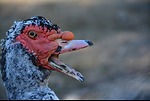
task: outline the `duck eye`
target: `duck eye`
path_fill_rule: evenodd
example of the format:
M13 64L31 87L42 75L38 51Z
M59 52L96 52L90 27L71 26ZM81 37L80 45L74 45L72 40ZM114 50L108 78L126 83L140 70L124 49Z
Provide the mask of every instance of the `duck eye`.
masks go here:
M31 38L35 38L37 35L34 31L30 31L28 34L29 37Z

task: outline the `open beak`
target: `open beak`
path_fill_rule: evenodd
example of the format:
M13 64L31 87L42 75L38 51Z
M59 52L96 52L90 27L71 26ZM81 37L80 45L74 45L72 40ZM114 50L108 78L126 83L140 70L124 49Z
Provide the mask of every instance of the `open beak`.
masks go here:
M50 56L49 60L49 64L51 67L52 68L57 71L61 72L74 78L80 81L84 81L84 79L81 73L75 70L71 67L67 65L62 62L61 61L59 58L59 54L60 54L73 51L85 48L86 47L91 46L94 44L90 41L84 40L73 40L69 41L61 39L57 39L58 45L59 45L55 53Z
M20 42L28 51L32 53L33 51L37 58L37 62L36 65L39 66L43 67L50 70L54 70L60 72L61 72L70 76L80 81L84 81L84 79L80 72L79 72L75 70L69 66L65 64L59 59L59 55L64 53L73 51L85 48L86 47L91 46L94 44L90 41L84 40L73 40L74 38L74 34L71 32L67 31L63 31L59 30L56 32L55 30L51 30L51 31L44 34L44 35L40 32L37 33L38 35L32 38L31 36L30 38L28 33L27 33L29 29L25 32L21 34L16 37L16 41ZM47 38L44 37L47 36ZM34 25L33 28L35 27ZM30 31L32 28L31 26L31 28Z

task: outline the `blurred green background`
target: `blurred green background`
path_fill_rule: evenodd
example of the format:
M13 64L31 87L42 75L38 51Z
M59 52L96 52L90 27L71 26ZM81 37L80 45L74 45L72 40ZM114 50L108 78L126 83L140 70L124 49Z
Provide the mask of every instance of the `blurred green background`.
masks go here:
M150 0L0 0L0 39L4 38L6 32L10 27L14 21L26 19L36 15L40 15L45 17L50 20L54 23L58 25L63 31L66 30L72 31L75 35L75 39L82 39L91 40L94 44L94 46L81 50L72 53L64 54L60 56L61 60L65 63L80 71L85 77L85 81L83 82L76 81L76 80L61 73L52 72L50 81L49 85L52 90L54 90L60 99L150 99L150 33ZM0 78L0 99L6 99L6 95L2 80Z

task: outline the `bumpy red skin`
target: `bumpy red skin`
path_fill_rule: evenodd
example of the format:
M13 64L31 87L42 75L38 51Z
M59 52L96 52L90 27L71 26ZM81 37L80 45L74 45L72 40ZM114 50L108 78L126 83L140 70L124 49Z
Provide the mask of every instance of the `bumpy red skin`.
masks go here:
M72 32L66 31L62 32L59 28L57 31L53 29L52 30L48 30L45 26L44 29L40 26L36 26L30 25L28 26L26 26L24 30L23 30L21 34L16 37L16 41L18 41L27 49L28 49L29 52L34 54L37 58L38 59L37 61L37 65L39 66L43 66L45 68L50 69L54 69L52 68L51 68L48 62L48 58L52 55L50 54L54 54L58 46L58 41L57 43L56 39L61 39L69 41L70 40L74 39L74 34ZM37 36L32 38L27 34L31 31L34 31L37 35Z

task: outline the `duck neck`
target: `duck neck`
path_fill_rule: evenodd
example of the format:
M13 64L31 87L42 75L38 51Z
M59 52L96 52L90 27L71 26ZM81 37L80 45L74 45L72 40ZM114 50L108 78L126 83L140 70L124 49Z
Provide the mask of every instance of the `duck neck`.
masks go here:
M15 45L9 49L5 50L3 48L2 59L3 64L2 73L3 79L5 87L6 87L7 93L9 99L24 99L22 100L29 99L36 99L40 100L45 99L58 99L54 92L48 87L48 79L50 75L51 71L41 68L43 67L38 67L33 64L32 57L27 51L23 49L23 47L19 44L17 44Z

